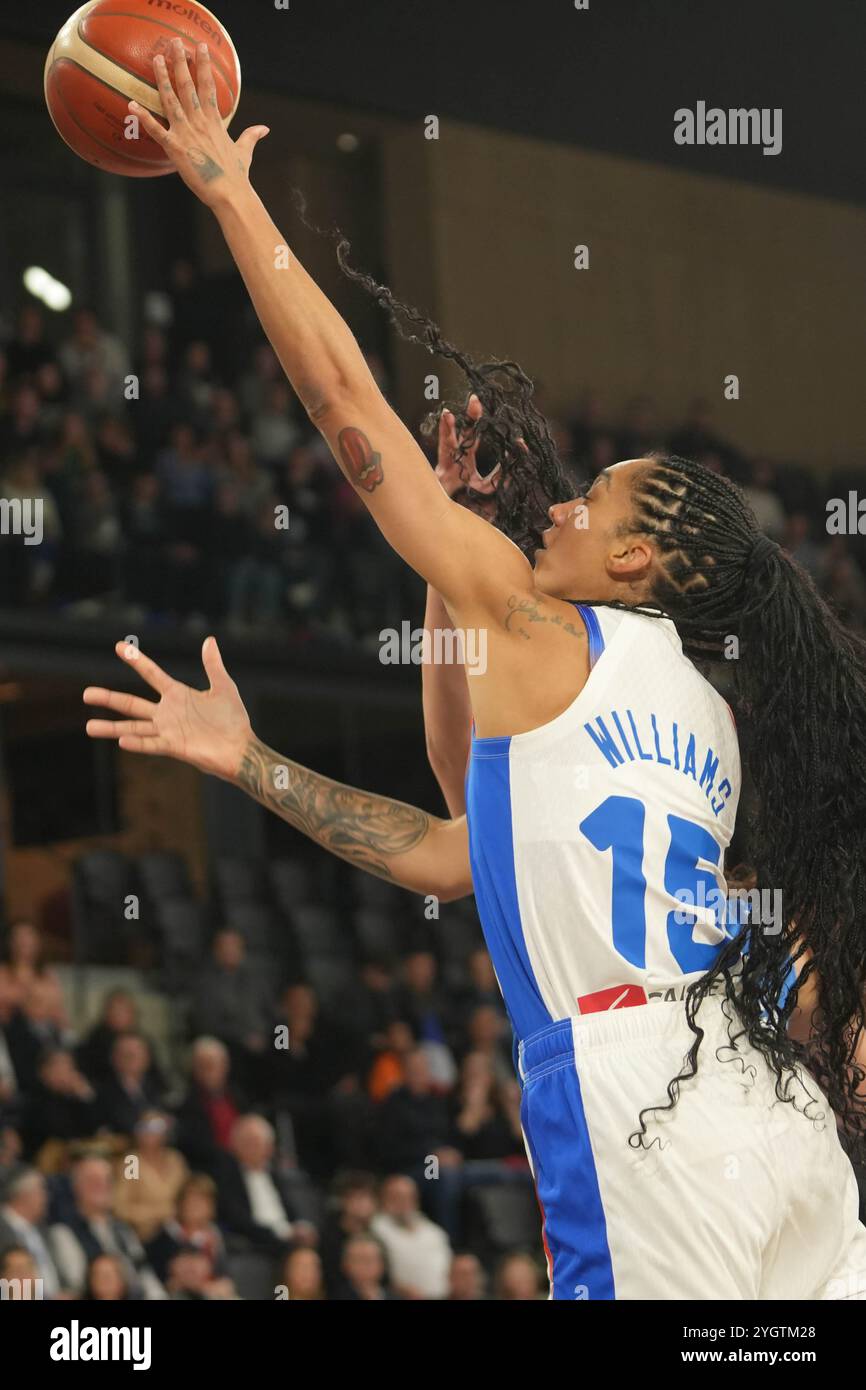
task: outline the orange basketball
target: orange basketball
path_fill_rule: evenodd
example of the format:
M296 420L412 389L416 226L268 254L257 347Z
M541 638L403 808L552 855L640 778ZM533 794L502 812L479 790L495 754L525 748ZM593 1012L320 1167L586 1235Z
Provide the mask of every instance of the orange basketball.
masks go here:
M151 177L172 171L163 150L140 129L127 110L130 98L160 117L164 114L155 84L152 63L156 54L163 54L171 69L169 47L173 38L182 38L193 75L196 44L204 41L208 45L220 114L228 126L237 108L241 85L240 66L232 40L215 16L201 4L186 0L89 0L71 16L58 34L48 54L44 72L44 90L49 113L61 137L77 155L104 170L135 177Z

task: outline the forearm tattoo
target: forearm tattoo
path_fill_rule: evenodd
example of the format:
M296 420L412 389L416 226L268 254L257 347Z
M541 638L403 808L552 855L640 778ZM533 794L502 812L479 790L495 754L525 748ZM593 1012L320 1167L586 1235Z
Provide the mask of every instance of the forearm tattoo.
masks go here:
M385 480L381 460L381 454L374 450L365 433L356 427L347 427L339 432L338 441L342 463L347 475L352 482L367 492L371 492Z
M422 840L428 831L429 819L424 812L400 802L352 788L316 773L284 758L253 737L247 746L238 776L238 784L250 795L324 848L355 865L385 878L394 878L388 859L407 853Z

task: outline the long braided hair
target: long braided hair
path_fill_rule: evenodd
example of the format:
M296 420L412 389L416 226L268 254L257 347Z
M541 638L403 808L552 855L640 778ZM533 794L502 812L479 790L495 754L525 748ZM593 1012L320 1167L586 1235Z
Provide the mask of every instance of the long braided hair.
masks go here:
M866 642L841 624L818 593L809 574L759 532L754 514L739 489L730 480L676 456L655 456L634 480L632 528L653 538L661 563L652 598L674 621L686 651L698 659L730 655L731 637L737 640L734 680L738 713L744 728L744 762L754 787L756 808L749 831L756 887L781 891L784 924L747 924L725 942L712 968L686 991L686 1014L695 1039L680 1074L668 1086L668 1105L642 1111L640 1137L646 1133L644 1115L676 1104L680 1083L695 1075L702 1032L697 1015L702 1001L722 984L740 1031L729 1032L732 1042L745 1035L774 1071L778 1099L794 1103L799 1093L791 1068L804 1057L804 1047L789 1037L788 1026L799 988L786 990L793 962L800 962L799 989L815 975L820 987L808 1057L856 1152L866 1149L866 1099L858 1093L865 1077L853 1054L866 1020Z
M734 482L696 463L673 455L655 454L635 476L628 530L652 537L660 560L654 585L640 611L673 619L687 654L700 662L730 656L730 638L740 646L734 666L735 702L744 736L743 760L756 794L749 848L757 888L781 891L785 923L769 932L750 922L725 941L712 968L686 991L686 1015L695 1039L679 1073L668 1085L668 1104L643 1109L632 1142L645 1142L647 1114L675 1106L682 1083L695 1076L702 1035L700 1004L723 985L731 1043L745 1036L775 1074L777 1097L795 1105L794 1068L807 1053L787 1032L799 992L814 975L820 988L808 1058L845 1130L852 1155L866 1157L866 1075L854 1058L866 1018L866 643L838 621L803 568L760 533L753 511ZM456 364L484 407L480 420L472 421L459 401L452 404L464 450L475 440L501 468L492 521L527 552L537 547L550 505L575 495L546 421L533 401L533 383L515 361L478 362L446 340L435 323L349 263L350 243L334 230L338 263L345 275L379 302L402 337ZM800 964L798 983L788 989L793 963Z

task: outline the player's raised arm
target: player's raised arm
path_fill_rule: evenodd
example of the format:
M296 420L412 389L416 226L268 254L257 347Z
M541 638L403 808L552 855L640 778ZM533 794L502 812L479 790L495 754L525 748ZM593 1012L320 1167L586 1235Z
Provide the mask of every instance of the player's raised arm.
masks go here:
M428 759L452 817L459 817L465 813L465 779L470 748L472 709L464 662L446 662L433 659L422 664L422 699ZM476 446L469 445L459 462L455 416L450 411L442 411L439 423L436 477L449 498L464 499L470 487L482 511L496 489L496 479L480 477L475 466ZM424 625L429 647L436 654L435 633L453 629L452 620L438 591L428 584ZM483 410L477 396L471 395L467 404L467 416L478 420ZM447 648L453 653L456 644L450 642Z
M319 774L268 748L255 736L236 685L224 667L215 638L207 638L201 653L210 688L201 692L174 680L135 646L118 642L116 652L160 697L155 702L126 692L90 687L83 692L84 703L125 716L120 719L90 718L86 727L90 738L113 739L126 751L172 757L233 783L323 848L364 870L422 894L434 894L445 902L472 892L465 818L448 822L402 802L347 786Z
M217 112L209 57L203 44L197 50L196 81L190 75L182 43L172 48L171 71L160 56L153 64L168 129L134 102L130 106L149 135L161 144L187 185L215 214L251 296L261 322L300 400L392 547L466 619L502 606L502 594L531 588L531 569L512 542L446 497L415 440L382 396L348 326L291 252L248 179L254 145L268 130L252 126L233 143Z

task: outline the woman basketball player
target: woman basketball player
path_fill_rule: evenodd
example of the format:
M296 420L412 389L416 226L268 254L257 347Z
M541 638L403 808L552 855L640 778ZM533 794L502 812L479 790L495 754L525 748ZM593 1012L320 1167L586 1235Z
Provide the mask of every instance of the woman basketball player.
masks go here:
M483 417L458 416L473 447L483 438L500 460L495 527L447 495L418 446L381 395L347 326L293 257L247 179L258 126L231 142L217 114L207 53L199 50L195 83L179 44L170 63L154 62L167 127L130 104L192 191L214 212L275 350L300 399L390 544L440 595L453 625L486 633L487 666L468 680L475 723L463 814L446 821L385 797L351 789L300 766L258 741L212 637L202 647L209 689L200 693L173 680L135 647L117 652L155 690L157 701L91 687L84 700L125 717L88 720L87 732L133 752L173 756L236 784L332 853L408 888L448 899L473 892L518 1044L523 1126L539 1193L553 1298L866 1298L866 1230L858 1224L855 1176L837 1138L836 1115L856 1148L866 1132L860 1045L866 968L866 652L821 603L808 577L762 534L738 490L726 480L678 457L633 458L601 472L583 498L555 502L534 566L526 557L541 498L565 497L549 431L531 401L532 385L513 363L472 364L414 311L405 311L427 346L457 360L482 403ZM733 653L758 807L751 845L760 886L782 890L785 917L733 930L718 900L740 792L740 753L731 711L690 659ZM823 1091L803 1066L804 1036L818 1061ZM363 281L395 313L402 309L385 289Z

